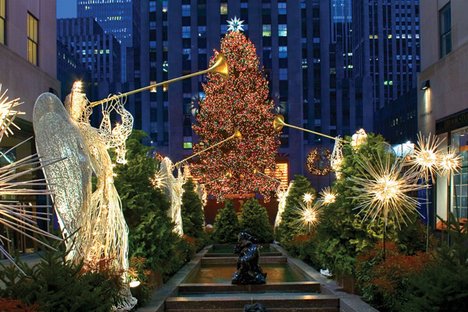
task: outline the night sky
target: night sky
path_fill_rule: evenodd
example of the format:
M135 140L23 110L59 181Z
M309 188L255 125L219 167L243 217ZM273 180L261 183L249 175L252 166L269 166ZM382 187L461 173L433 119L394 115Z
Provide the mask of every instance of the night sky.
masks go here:
M77 4L76 3L77 0L57 0L57 18L69 18L76 17L77 12L76 11Z

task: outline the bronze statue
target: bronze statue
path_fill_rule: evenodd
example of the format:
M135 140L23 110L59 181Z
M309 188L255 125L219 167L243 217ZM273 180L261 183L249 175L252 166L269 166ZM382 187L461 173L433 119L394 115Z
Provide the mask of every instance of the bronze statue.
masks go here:
M239 255L237 263L237 270L234 274L232 280L232 284L266 284L266 275L258 264L259 258L258 246L256 243L256 239L246 231L241 231L238 236L238 242L236 245L234 253Z

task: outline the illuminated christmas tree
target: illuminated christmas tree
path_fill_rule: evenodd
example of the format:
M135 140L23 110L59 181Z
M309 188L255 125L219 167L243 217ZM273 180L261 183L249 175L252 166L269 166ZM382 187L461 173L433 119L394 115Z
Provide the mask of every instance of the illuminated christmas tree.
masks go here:
M269 93L268 82L263 75L254 45L239 31L239 27L230 27L230 32L221 40L221 52L216 51L211 61L211 65L217 53L223 53L229 65L229 76L226 80L216 74L208 73L208 83L203 86L206 96L201 102L197 120L198 124L193 126L195 132L200 138L200 142L194 146L194 153L202 150L233 135L236 130L240 131L242 137L227 142L202 154L199 161L193 165L193 172L206 187L208 193L221 199L227 194L261 193L268 200L271 191L275 190L278 185L276 180L264 174L265 169L273 170L275 166L275 157L279 143L279 137L272 125L274 103L268 97Z

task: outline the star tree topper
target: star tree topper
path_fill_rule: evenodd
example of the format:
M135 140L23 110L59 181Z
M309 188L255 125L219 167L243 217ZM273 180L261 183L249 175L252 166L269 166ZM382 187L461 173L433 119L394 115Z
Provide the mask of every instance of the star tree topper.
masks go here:
M244 21L239 19L236 16L232 19L227 21L228 25L228 31L233 31L231 32L240 31L244 31L243 26Z

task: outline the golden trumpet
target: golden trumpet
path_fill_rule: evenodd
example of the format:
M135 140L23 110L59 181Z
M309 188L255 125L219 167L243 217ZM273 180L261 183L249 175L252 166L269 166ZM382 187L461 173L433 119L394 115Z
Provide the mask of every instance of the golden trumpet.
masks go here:
M182 80L201 75L211 72L220 74L223 78L227 78L229 73L229 68L224 54L220 53L216 56L214 64L210 68L197 72L158 83L152 84L151 85L116 95L114 95L108 98L90 103L91 107L94 107L104 103L137 93L148 90L156 90L157 87L162 86L167 89L169 84Z
M232 135L227 138L208 147L207 148L200 151L174 164L173 167L175 168L185 162L194 157L218 146L230 140L235 139L241 139L242 137L242 135L240 131L236 129Z
M334 140L343 141L341 142L346 142L348 141L339 138L330 136L322 133L296 126L284 122L284 116L280 115L276 115L273 121L273 127L275 131L280 132L283 128L285 126L299 130L328 138Z

